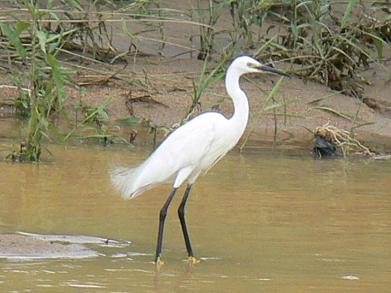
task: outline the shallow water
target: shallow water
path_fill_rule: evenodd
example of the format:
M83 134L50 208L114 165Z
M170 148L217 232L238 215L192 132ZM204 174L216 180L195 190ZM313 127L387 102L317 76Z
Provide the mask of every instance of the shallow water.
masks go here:
M187 217L194 250L201 262L194 266L188 266L184 261L186 253L176 211L180 198L174 201L167 217L163 255L165 264L158 272L152 263L155 246L159 211L170 191L169 185L160 186L131 201L126 201L113 191L108 180L107 169L116 162L135 164L147 156L146 152L93 147L84 148L51 146L56 162L37 165L0 162L0 232L27 232L95 236L132 242L128 247L90 246L103 255L94 258L73 260L66 259L18 261L0 259L0 292L272 292L391 292L391 161L348 160L316 161L309 155L266 151L248 152L240 155L233 151L196 183L189 200Z

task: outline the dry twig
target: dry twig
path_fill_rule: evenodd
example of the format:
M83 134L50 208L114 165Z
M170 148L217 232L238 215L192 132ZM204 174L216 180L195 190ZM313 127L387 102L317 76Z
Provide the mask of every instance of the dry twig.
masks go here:
M367 156L374 157L376 154L358 140L353 137L351 132L343 129L340 129L334 126L330 125L330 122L328 122L324 125L316 128L313 135L317 135L323 138L329 142L333 144L340 150L345 158L349 153L353 152L355 154Z

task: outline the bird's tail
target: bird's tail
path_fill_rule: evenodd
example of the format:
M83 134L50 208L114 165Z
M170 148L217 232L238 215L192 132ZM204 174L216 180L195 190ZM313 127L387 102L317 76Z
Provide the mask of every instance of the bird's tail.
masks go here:
M133 198L137 196L143 192L152 187L149 185L145 185L140 182L140 177L143 166L143 163L142 165L133 168L117 167L113 168L110 172L111 181L115 188L120 191L123 197L127 199Z

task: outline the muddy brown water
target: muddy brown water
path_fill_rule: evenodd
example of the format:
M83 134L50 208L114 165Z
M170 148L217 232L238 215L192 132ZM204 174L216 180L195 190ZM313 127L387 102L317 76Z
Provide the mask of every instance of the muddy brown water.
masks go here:
M0 234L21 231L38 233L95 236L132 242L127 247L86 245L100 254L96 257L81 259L40 259L20 260L0 259L0 292L348 292L391 292L391 161L344 160L316 161L307 153L260 151L242 153L232 152L197 182L189 201L187 217L194 250L201 262L194 266L188 266L184 261L186 254L176 210L180 198L174 201L167 218L163 255L165 264L158 272L152 263L156 238L158 213L170 190L168 185L160 186L131 201L126 201L113 191L108 180L107 169L114 163L135 164L147 156L147 151L92 147L68 147L50 146L57 162L38 164L14 164L0 161Z

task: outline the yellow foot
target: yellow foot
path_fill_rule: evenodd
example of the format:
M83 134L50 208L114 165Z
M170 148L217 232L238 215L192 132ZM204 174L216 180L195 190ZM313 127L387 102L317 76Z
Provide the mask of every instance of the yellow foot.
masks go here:
M196 264L200 262L200 260L199 260L193 256L189 256L187 262L191 265Z
M164 262L160 259L162 258L158 257L155 263L156 266L159 270L164 264Z

